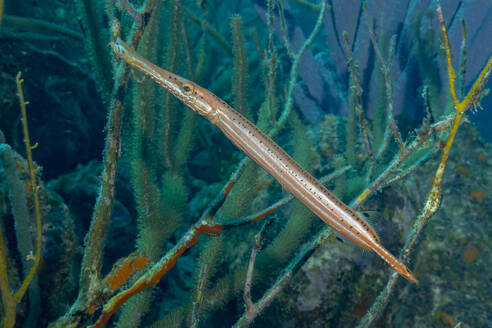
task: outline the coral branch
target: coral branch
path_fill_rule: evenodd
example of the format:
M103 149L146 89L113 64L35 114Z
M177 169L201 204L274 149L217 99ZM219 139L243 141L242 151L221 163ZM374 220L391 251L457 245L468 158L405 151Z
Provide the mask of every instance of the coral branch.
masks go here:
M134 8L132 4L127 0L120 0L121 3L126 12L132 17L137 28L138 29L140 29L143 24L143 17L144 15Z
M219 32L212 27L210 25L206 20L202 20L194 14L184 6L183 5L183 10L186 16L192 21L201 26L203 30L209 33L226 52L228 55L232 57L233 51L232 53L232 49L226 40L221 36Z
M276 114L275 105L275 83L276 71L278 63L278 60L273 40L273 19L274 15L273 12L274 6L272 0L267 2L267 8L266 19L268 30L268 49L265 53L265 61L267 64L267 70L265 79L266 91L266 99L268 103L268 111L270 118L272 126L275 127L277 123L275 115ZM262 52L258 52L259 54Z
M467 57L467 37L465 21L462 17L461 23L462 37L462 41L460 49L460 63L459 86L459 93L461 98L463 98L465 94L466 69Z
M265 222L260 230L255 237L255 242L250 256L245 283L244 290L243 298L244 298L247 316L249 318L254 318L258 313L258 309L253 303L251 297L251 290L252 282L254 267L256 261L256 257L258 252L262 246L264 235L267 228L272 224L273 220L271 219Z
M455 82L456 76L452 62L452 56L450 50L450 46L446 30L445 22L443 16L439 1L437 7L437 12L442 34L444 48L445 50L447 63L448 75L450 90L453 100L455 104L459 103L455 90Z
M147 257L143 256L138 257L131 255L125 259L121 264L115 266L111 273L104 279L104 283L107 287L109 293L111 293L122 287L128 280L131 277L136 273L144 268L150 261Z
M288 36L287 25L286 23L284 10L281 1L277 0L276 1L277 5L279 8L280 24L282 32L283 39L284 45L291 60L295 60L295 55L292 49ZM271 22L269 22L269 27L270 33L269 31L270 38L271 40ZM269 7L269 16L273 16L271 12ZM270 6L271 1L270 0L269 5Z
M163 276L175 265L176 261L184 252L198 241L198 238L201 233L208 234L209 231L212 231L213 227L209 226L206 222L202 222L202 224L195 225L191 228L187 232L170 251L155 264L129 288L121 292L114 296L104 305L103 312L97 321L90 327L95 328L102 327L105 322L118 310L120 306L128 300L132 296L158 283Z
M233 327L238 328L248 327L251 322L271 303L276 296L287 284L301 266L308 260L315 250L325 243L327 239L331 236L332 232L331 227L327 227L319 233L289 264L278 277L276 281L254 305L249 299L246 311L236 323ZM245 289L249 287L251 286L245 286ZM251 265L251 259L250 261L250 267Z
M21 16L4 15L3 19L4 27L1 34L21 38L30 35L40 38L44 37L58 39L62 36L66 36L78 41L83 41L83 36L82 34L67 28L42 20L31 18L19 17ZM13 31L7 32L5 27L9 27L10 31L13 27L22 31L11 32Z
M367 8L367 2L364 2L363 6L364 12L368 25L369 34L373 47L382 69L385 83L386 98L387 104L387 119L389 123L386 127L386 130L384 134L383 141L380 146L376 157L380 159L387 147L389 139L389 128L391 128L397 144L401 152L405 152L405 147L403 143L401 135L397 127L393 112L393 90L390 72L391 61L393 56L396 38L393 36L391 41L389 50L388 63L384 59L379 48L373 28L373 23Z
M191 327L194 328L198 326L199 320L199 307L203 299L203 292L207 278L208 266L208 264L206 263L202 265L200 273L200 279L196 298L194 302L193 303L192 316Z
M26 192L32 195L34 203L34 212L36 225L35 248L35 253L32 257L33 263L22 283L18 290L14 293L11 288L9 282L7 268L7 247L3 237L3 233L0 226L0 290L3 307L2 319L0 323L2 328L9 328L14 327L16 319L16 307L21 301L28 287L35 276L41 259L42 236L42 220L38 193L39 189L37 184L36 175L36 170L34 167L32 156L32 150L37 147L37 143L33 146L31 145L27 118L26 105L30 103L25 101L22 86L23 80L21 76L21 71L16 76L17 93L21 109L25 148L26 150L30 184L27 188Z
M304 53L311 44L318 33L322 25L327 6L326 0L323 0L320 12L316 23L310 35L306 40L299 50L295 55L295 57L291 67L289 79L288 89L286 98L285 105L276 125L269 134L270 137L273 138L279 133L286 122L292 109L294 100L293 95L296 83L297 71L300 59Z
M376 161L372 151L372 146L371 146L366 118L364 116L364 111L362 105L362 89L360 85L358 73L353 57L352 51L349 43L348 36L347 32L344 31L343 35L345 48L347 55L348 61L347 65L349 70L352 81L350 87L351 92L353 92L356 98L356 103L355 108L359 121L359 127L368 156L375 165Z
M402 153L401 152L396 155L393 160L379 176L371 182L368 186L351 205L353 208L357 208L375 191L379 189L386 180L407 158L421 147L432 135L449 127L454 118L452 116L444 119L430 126L428 130L424 131L407 147L406 152Z
M319 12L321 9L321 5L319 4L314 4L309 2L305 0L288 0L291 2L299 4L299 5L312 11Z
M2 22L3 15L4 5L4 0L0 0L0 28L1 30Z
M34 262L29 272L18 291L14 295L17 303L19 303L33 278L37 270L41 256L41 243L42 235L41 214L38 193L38 188L32 156L32 149L37 148L37 143L35 146L31 146L26 111L26 105L30 103L25 101L22 88L23 79L21 77L21 71L17 75L16 80L18 95L21 107L23 129L24 133L24 140L29 168L29 172L32 196L33 196L36 225L36 249L34 257Z

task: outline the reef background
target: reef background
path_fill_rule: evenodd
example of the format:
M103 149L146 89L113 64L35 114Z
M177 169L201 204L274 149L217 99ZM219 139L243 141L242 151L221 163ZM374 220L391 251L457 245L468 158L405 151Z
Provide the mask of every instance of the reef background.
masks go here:
M120 17L122 37L128 37L134 21L119 5L120 14L112 1L5 1L0 30L0 222L7 252L9 282L14 290L28 271L31 246L21 246L21 240L33 240L35 229L26 172L25 153L15 77L22 70L32 140L40 145L34 150L43 220L42 258L37 276L17 308L16 327L85 327L95 322L107 297L101 286L94 308L83 308L81 271L87 236L101 184L105 141L110 140L106 120L116 100L122 100L121 156L118 162L114 203L110 208L111 220L104 242L101 277L113 277L123 258L144 258L154 264L172 248L209 206L244 157L217 129L179 103L137 72L131 72L126 92L114 95L114 84L121 70L109 47L113 14ZM341 171L327 186L343 201L350 203L389 165L399 148L392 138L384 147L387 125L387 88L369 34L361 1L331 1L316 39L300 59L295 82L289 76L293 63L283 41L284 33L295 53L307 39L318 17L320 6L307 6L304 1L281 1L283 11L274 0L270 16L267 1L157 1L137 51L162 67L196 81L225 100L267 132L275 128L286 106L289 85L294 82L293 107L275 140L317 178ZM411 256L409 266L420 281L416 286L400 278L388 304L373 325L380 327L476 327L489 327L492 322L490 255L492 177L491 124L492 96L484 97L480 108L460 127L444 177L442 206L426 225ZM135 295L118 311L106 326L125 327L231 327L244 313L243 289L250 254L262 222L221 232L220 237L201 236L198 244L188 250L156 286ZM431 125L453 114L435 1L367 1L380 50L390 59L394 115L403 139L410 142ZM359 323L386 284L391 270L382 260L330 235L298 269L274 300L250 325L254 327L352 327ZM435 134L391 175L396 181L379 187L358 210L367 211L386 248L398 255L425 200L447 130ZM256 261L252 297L257 301L325 225L296 200L274 213ZM492 4L488 1L456 1L442 1L456 68L460 67L461 19L466 21L467 41L466 69L458 88L468 90L492 53ZM230 222L261 210L285 196L280 186L258 166L251 162L242 169L233 189L212 219L217 222ZM372 166L357 119L357 91L341 32L346 31L362 92L360 100L374 153L385 148L376 165ZM122 290L144 273L145 269L130 276ZM392 35L396 35L393 55L389 55ZM130 1L137 9L142 3Z

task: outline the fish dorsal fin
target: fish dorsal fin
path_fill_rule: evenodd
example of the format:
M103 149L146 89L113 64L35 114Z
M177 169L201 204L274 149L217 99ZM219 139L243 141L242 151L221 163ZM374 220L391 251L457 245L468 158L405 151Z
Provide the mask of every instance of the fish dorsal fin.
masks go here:
M376 241L376 242L380 244L381 242L379 237L375 230L374 231L373 225L371 221L375 221L369 217L359 212L356 213L364 220L366 225L365 227L367 231L371 234Z

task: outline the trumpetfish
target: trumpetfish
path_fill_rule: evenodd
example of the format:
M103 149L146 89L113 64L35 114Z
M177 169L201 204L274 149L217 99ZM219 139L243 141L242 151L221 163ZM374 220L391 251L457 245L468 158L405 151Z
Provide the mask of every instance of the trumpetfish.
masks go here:
M334 195L321 183L303 168L276 143L246 118L213 93L195 83L159 67L139 55L118 37L111 44L114 53L131 66L149 77L172 94L193 111L203 116L220 129L231 141L237 147L275 178L281 185L291 193L337 233L363 248L373 251L389 264L391 268L399 274L412 282L417 283L416 279L403 263L383 247L378 236L372 227L354 210L345 204Z

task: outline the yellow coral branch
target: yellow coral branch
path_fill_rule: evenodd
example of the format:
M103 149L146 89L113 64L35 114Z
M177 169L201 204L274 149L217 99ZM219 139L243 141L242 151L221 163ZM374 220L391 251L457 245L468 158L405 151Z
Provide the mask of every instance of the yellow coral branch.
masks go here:
M460 102L457 97L455 87L455 83L456 75L452 63L452 56L449 42L441 9L439 2L437 6L437 11L439 19L447 61L450 92L452 96L456 112L453 124L442 154L439 166L434 177L432 184L431 192L440 189L440 185L451 147L458 128L464 113L470 108L478 105L484 87L489 77L492 70L492 55L489 59L487 63L465 98Z
M455 105L459 103L456 93L455 88L455 82L456 76L452 62L452 58L449 41L441 9L439 2L437 11L442 33L444 46L446 54L447 61L447 65L449 81L451 94Z
M22 116L22 120L24 132L24 138L28 160L29 169L31 184L31 189L34 200L34 206L36 222L36 252L33 258L33 264L28 274L22 283L19 289L15 293L11 290L8 279L6 247L4 243L1 228L0 231L0 289L3 307L3 314L1 324L1 328L10 328L15 326L16 305L20 302L36 272L40 261L41 253L41 217L39 200L38 195L38 187L36 181L35 171L32 159L32 149L36 148L37 144L31 147L28 129L26 109L27 102L25 101L22 86L21 72L19 72L16 78L17 87ZM0 11L2 3L2 0L0 0Z
M42 235L41 226L41 216L37 185L35 171L32 158L32 150L38 145L31 146L29 135L26 108L27 102L25 101L22 88L22 82L24 81L21 77L21 72L19 72L16 78L16 82L18 91L18 95L21 107L23 128L24 132L24 139L26 150L30 176L32 193L34 201L34 205L36 224L36 252L34 256L33 264L29 272L18 291L14 295L16 302L19 303L28 287L36 272L40 261L41 253L41 239Z
M1 27L2 19L3 15L4 1L5 0L0 0L0 29Z

